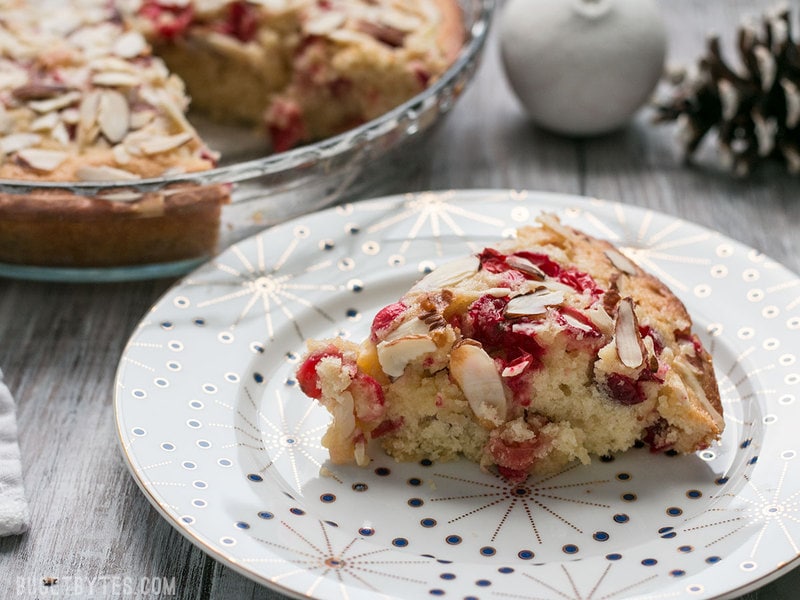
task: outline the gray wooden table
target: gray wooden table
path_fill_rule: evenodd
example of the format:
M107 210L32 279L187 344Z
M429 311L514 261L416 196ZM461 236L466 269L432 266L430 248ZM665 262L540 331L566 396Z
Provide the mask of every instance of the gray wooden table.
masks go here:
M144 578L162 581L170 597L201 599L277 598L281 597L215 561L190 543L155 512L129 475L117 447L112 411L113 375L125 342L140 318L174 280L105 284L44 283L0 280L0 366L17 401L25 482L32 512L32 529L23 536L0 539L0 598L95 597L141 597L130 589ZM682 165L671 129L654 127L644 112L625 130L595 139L574 142L530 127L502 78L496 40L492 39L478 76L441 128L437 129L423 149L418 168L402 175L388 173L380 193L450 188L524 188L596 196L650 208L696 221L759 250L800 273L800 179L785 175L780 168L765 168L746 180L736 180L712 170ZM684 63L700 54L706 33L714 29L730 39L741 16L773 4L763 0L661 0L670 30L670 60ZM750 598L796 598L800 584L800 570L746 596ZM44 586L43 578L58 578L56 585Z

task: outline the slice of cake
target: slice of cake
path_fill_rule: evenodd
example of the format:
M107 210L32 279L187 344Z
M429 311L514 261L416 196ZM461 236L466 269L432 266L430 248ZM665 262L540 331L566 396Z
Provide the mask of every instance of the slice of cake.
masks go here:
M168 65L185 80L195 107L221 120L263 125L270 137L274 151L283 151L299 144L331 136L376 118L422 91L448 68L462 46L464 35L461 12L455 0L262 0L258 1L204 0L144 0L136 12L136 22Z
M216 250L221 205L228 200L228 191L220 186L186 186L143 195L129 192L93 197L60 190L36 191L36 182L120 182L134 185L141 179L208 170L217 161L184 115L189 101L182 83L152 51L142 34L130 27L108 1L85 0L67 3L41 1L37 2L7 1L1 3L0 39L0 179L30 181L32 191L26 195L0 194L0 262L47 266L114 266L187 259L211 254Z
M721 401L710 356L692 330L692 322L683 304L661 281L646 273L612 245L565 226L553 215L542 215L535 226L522 228L513 240L435 269L397 301L376 313L369 337L360 344L342 339L312 341L296 375L302 392L324 404L334 418L322 441L333 463L369 464L369 441L378 439L385 451L399 461L448 460L463 456L516 482L530 475L555 472L574 461L589 462L591 456L621 452L642 441L653 451L688 453L705 448L720 437L724 427Z

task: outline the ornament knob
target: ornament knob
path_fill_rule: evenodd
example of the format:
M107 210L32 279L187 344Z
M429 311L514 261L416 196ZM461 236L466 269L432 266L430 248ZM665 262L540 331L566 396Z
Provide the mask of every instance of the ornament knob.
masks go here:
M573 0L572 4L574 11L583 17L591 19L595 19L600 18L607 14L611 8L611 0Z

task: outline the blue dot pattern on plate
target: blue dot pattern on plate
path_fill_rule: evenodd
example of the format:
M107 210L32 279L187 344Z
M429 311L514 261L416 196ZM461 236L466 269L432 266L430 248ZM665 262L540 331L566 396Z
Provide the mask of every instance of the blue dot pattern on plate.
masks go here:
M170 290L135 331L121 361L115 399L122 446L136 477L173 522L209 547L213 555L233 561L258 581L328 598L355 598L364 588L408 598L435 596L466 598L510 597L522 590L532 597L620 597L627 594L717 596L768 576L779 565L795 561L800 545L800 478L792 424L798 421L797 391L800 380L795 342L800 326L795 276L756 252L711 231L665 215L598 200L520 191L418 193L339 207L290 222L235 245ZM689 306L704 342L714 355L729 425L722 443L690 457L651 454L643 445L627 453L600 457L591 464L513 485L470 464L429 461L401 465L377 452L367 470L330 464L320 441L330 417L299 392L294 374L308 338L337 337L361 340L376 309L399 296L421 274L474 250L477 244L506 237L541 210L556 211L564 222L616 242L631 259L660 274Z

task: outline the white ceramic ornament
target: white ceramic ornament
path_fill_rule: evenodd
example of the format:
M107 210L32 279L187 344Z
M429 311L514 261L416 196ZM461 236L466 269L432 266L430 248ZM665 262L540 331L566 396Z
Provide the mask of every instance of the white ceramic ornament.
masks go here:
M582 136L606 133L625 124L647 100L662 74L667 45L666 29L655 0L509 0L503 8L498 23L503 64L511 87L534 122L541 127L566 135Z

